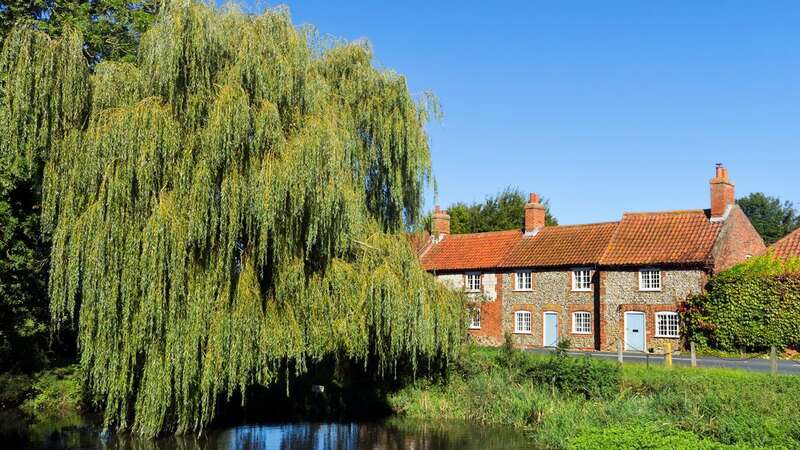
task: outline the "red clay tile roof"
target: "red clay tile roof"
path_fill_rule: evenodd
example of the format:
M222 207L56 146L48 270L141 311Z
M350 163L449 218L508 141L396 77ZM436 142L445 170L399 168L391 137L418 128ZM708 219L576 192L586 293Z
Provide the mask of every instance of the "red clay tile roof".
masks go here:
M785 259L793 256L800 257L800 229L797 229L772 245L770 248L777 257Z
M404 235L410 245L412 249L419 258L426 252L428 248L431 244L431 237L429 232L425 231L426 232L414 233L408 233Z
M708 217L706 211L698 210L650 213L625 213L609 245L600 261L600 265L690 264L702 264L710 261L712 248L722 227L722 222L711 222Z
M545 227L533 236L524 238L515 246L503 260L502 266L510 268L520 267L557 266L591 264L597 264L608 245L618 225L618 222L592 224Z
M496 268L511 248L523 237L522 230L508 230L506 231L448 235L440 242L432 246L422 257L423 267L427 270L462 270Z
M495 268L543 267L592 265L611 266L639 266L657 264L697 265L710 263L712 250L724 222L711 222L705 210L689 210L648 213L624 213L622 221L582 225L544 227L532 236L525 236L519 230L447 236L442 242L433 245L421 258L425 270L461 270ZM800 250L800 232L794 239L795 251Z

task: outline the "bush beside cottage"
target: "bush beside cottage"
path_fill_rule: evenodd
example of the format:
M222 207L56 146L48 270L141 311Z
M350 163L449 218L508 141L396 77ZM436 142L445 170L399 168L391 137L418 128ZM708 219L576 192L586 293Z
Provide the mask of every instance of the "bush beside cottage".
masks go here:
M772 345L781 349L800 348L800 258L780 259L769 253L749 260L713 277L704 293L690 296L680 309L685 337L702 347L708 347L724 351L748 351L757 352L768 351Z

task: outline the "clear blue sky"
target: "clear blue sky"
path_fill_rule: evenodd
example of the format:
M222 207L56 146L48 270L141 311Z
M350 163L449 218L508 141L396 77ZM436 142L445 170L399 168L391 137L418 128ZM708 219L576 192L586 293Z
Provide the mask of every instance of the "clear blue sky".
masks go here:
M312 23L322 32L350 40L365 38L371 42L379 63L406 75L412 92L434 91L443 106L444 120L429 126L435 175L439 185L439 203L445 206L457 201L478 201L511 185L549 197L553 213L563 224L615 220L622 212L709 207L708 181L717 161L728 165L739 197L756 190L800 204L800 2L796 1L663 1L558 1L454 3L305 0L286 2L296 24ZM252 12L280 3L250 0L244 7Z

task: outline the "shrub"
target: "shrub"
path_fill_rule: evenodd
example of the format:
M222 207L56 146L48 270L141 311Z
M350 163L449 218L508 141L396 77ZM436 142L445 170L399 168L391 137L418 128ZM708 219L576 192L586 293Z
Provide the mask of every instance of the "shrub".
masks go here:
M32 388L32 396L21 405L22 410L32 415L45 417L69 415L74 414L81 410L84 402L82 389L78 377L77 366L66 366L45 371L37 375Z
M779 260L768 254L751 260L719 274L710 281L706 293L690 297L684 304L681 310L685 334L701 346L707 346L726 351L746 350L755 351L766 351L773 345L780 348L800 347L800 272L797 272L797 262Z
M546 359L530 359L524 374L536 383L549 385L562 391L580 394L587 398L608 398L618 393L621 370L617 364L587 357L571 357L558 353Z
M455 372L466 379L485 373L491 372L501 364L505 365L505 361L499 361L496 352L489 351L473 343L469 343L464 345L460 351L454 366Z

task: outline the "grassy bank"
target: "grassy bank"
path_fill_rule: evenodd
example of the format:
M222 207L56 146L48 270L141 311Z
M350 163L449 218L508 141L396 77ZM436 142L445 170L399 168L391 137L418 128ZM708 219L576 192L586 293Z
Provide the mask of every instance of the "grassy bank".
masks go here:
M395 412L409 417L428 420L455 419L475 421L487 424L510 425L529 431L535 444L548 448L800 448L800 377L777 377L731 370L646 368L638 365L619 367L614 363L583 358L534 355L520 352L470 347L466 350L457 368L447 379L440 382L421 380L391 395L389 401Z

